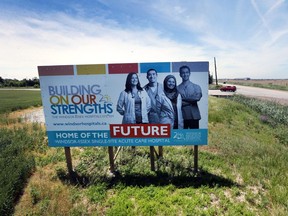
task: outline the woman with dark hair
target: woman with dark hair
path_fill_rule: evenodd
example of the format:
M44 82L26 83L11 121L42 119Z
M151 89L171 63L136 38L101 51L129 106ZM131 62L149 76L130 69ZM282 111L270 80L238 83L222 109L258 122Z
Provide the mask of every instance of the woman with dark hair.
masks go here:
M119 98L117 104L117 110L123 117L122 123L125 124L134 123L139 124L144 123L148 123L148 114L151 108L151 105L149 97L146 92L141 86L139 80L137 73L129 73L126 79L125 90L120 93Z
M182 105L182 98L177 89L177 86L176 79L173 75L170 75L166 76L163 82L164 90L164 92L167 98L169 98L172 104L174 112L174 124L173 129L183 129L183 119L181 107Z

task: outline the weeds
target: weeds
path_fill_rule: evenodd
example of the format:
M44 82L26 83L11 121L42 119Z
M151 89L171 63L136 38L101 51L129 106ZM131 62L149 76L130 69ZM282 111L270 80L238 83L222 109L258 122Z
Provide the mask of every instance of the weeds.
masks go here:
M25 128L21 129L16 129L12 130L0 129L0 180L1 184L0 193L0 215L7 215L12 214L14 206L14 202L21 194L28 177L30 176L33 171L35 167L35 162L34 157L27 151L31 150L30 146L25 145L31 142L31 139L28 135L27 137Z
M274 126L277 124L282 124L288 126L288 106L281 105L277 103L268 101L264 101L252 98L249 98L239 95L233 97L233 100L245 105L246 106L260 113L260 120L265 123L268 123Z

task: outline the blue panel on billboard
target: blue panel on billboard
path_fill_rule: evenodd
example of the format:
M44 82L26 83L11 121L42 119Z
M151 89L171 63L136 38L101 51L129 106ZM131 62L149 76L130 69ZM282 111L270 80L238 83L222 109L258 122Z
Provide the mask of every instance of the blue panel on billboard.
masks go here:
M171 71L171 66L170 62L154 62L152 63L140 63L140 72L143 73L148 73L146 72L150 69L154 69L159 73L166 73Z

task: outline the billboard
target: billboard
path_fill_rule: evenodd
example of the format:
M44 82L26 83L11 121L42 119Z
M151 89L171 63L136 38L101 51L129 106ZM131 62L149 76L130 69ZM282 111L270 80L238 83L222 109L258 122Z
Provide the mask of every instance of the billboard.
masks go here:
M208 123L208 80L209 62L145 62L143 63L126 63L75 65L38 66L38 70L49 146L53 147L110 146L128 146L207 145Z

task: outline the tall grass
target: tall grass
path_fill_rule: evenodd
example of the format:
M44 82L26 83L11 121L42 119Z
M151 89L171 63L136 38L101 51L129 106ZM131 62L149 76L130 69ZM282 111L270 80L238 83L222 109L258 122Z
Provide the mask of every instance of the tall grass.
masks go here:
M279 139L282 144L288 146L287 125L288 127L288 106L286 106L273 102L269 101L265 101L257 99L245 97L240 95L233 96L233 100L245 105L245 106L250 108L256 111L258 114L260 121L264 123L264 124L268 124L272 127L276 127L277 125L277 129L275 132L275 137Z
M41 98L40 91L16 90L0 90L0 97L1 101L0 106L0 180L1 184L0 191L0 215L9 215L13 213L15 204L22 194L27 180L34 171L35 169L35 157L33 151L43 149L44 131L38 124L27 125L23 124L25 122L20 118L9 118L9 112L34 106L38 106L41 105Z
M284 130L287 126L283 120L277 121L277 117L255 108L252 102L245 102L247 98L230 100L210 97L209 102L209 145L199 147L199 162L200 170L198 174L193 173L193 146L164 147L164 157L156 161L156 173L150 170L149 147L136 147L135 151L128 147L124 148L117 157L116 164L117 172L112 175L109 170L108 148L102 147L72 148L72 159L75 172L75 181L71 181L68 176L65 161L64 148L49 148L45 147L44 135L36 125L33 130L29 129L26 131L35 131L34 139L25 141L25 143L34 143L32 150L25 151L28 156L32 152L34 156L36 168L33 175L29 180L15 209L14 215L287 215L288 211L287 201L288 195L288 175L286 168L288 161L287 140L284 135ZM281 107L273 107L273 111ZM270 102L264 104L270 107ZM267 115L267 119L262 118Z
M221 100L216 104L212 100L212 108L219 110L215 113L210 111L209 118L210 126L209 131L210 139L214 140L213 146L218 148L220 153L231 165L235 166L236 170L241 174L243 181L247 184L251 185L266 193L263 202L267 204L266 208L271 210L275 215L285 215L288 211L288 205L287 201L288 193L288 174L286 171L288 161L287 122L283 120L273 113L287 112L287 107L280 106L269 102L256 100L243 97L236 97L233 101ZM271 118L272 124L263 121L262 117L264 113Z
M31 133L27 133L28 127L10 129L0 128L0 180L1 184L0 191L0 215L9 215L13 213L15 201L19 198L23 191L23 189L29 177L33 172L35 168L35 160L33 155L32 150L41 145L43 141L43 134L40 128L34 126L35 130Z
M259 101L254 103L248 102L246 98L238 98L233 101L219 98L209 98L209 145L205 147L200 147L199 162L201 167L199 176L195 176L193 172L193 147L164 147L164 159L157 160L157 172L151 172L149 162L149 150L144 147L137 147L135 152L128 148L121 152L116 163L118 171L113 179L104 172L108 170L107 149L97 148L84 150L80 156L81 160L76 169L80 180L85 175L87 190L95 191L94 187L101 191L95 198L99 201L95 209L106 209L103 214L112 215L118 214L129 215L149 215L153 214L164 215L203 215L284 215L288 213L287 199L288 178L286 167L288 162L287 143L284 139L279 139L279 129L283 128L283 120L273 116L273 124L268 123L261 118L263 114L258 103L264 106L274 106L266 109L281 112L285 107Z
M288 106L286 106L273 102L269 101L265 101L257 99L245 97L246 96L237 95L233 97L233 100L245 105L256 111L261 114L261 119L264 121L273 125L278 124L282 124L288 126Z

